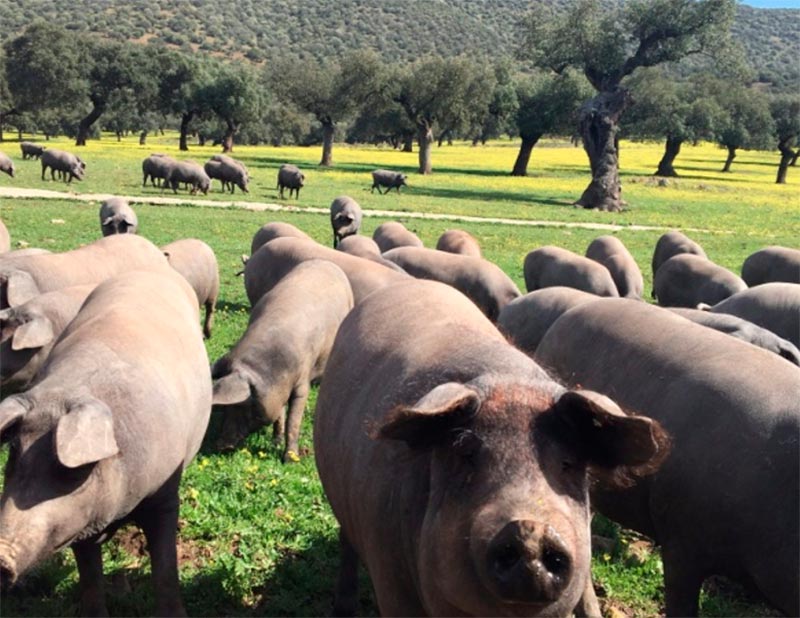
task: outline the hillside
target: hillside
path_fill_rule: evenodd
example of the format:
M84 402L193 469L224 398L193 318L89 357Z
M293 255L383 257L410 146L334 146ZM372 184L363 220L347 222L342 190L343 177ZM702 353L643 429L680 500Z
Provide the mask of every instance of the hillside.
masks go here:
M529 5L529 0L266 0L134 0L70 0L68 12L63 2L52 0L0 0L4 37L13 36L36 18L43 18L79 32L88 31L119 39L165 44L199 52L246 58L258 62L283 54L320 58L336 56L350 49L371 48L392 59L409 61L426 54L447 56L470 53L492 56L514 54L518 40L517 23ZM800 84L800 9L768 10L739 6L734 32L762 81L771 82L776 90L797 90Z

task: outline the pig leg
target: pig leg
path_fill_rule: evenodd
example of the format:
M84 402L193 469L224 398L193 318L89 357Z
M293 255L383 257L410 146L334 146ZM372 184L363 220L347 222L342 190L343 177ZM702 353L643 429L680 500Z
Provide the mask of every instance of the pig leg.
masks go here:
M594 588L593 582L590 574L588 574L584 590L574 610L575 617L601 618L602 614L599 605Z
M339 537L340 547L340 559L339 572L336 587L332 616L356 616L358 592L358 556L351 544L345 537L344 532L340 529Z
M705 576L695 556L679 548L665 544L662 548L662 556L664 572L666 616L683 617L697 616L700 590Z
M297 460L299 451L298 442L301 425L309 393L309 384L306 382L294 387L289 400L287 417L286 422L286 448L283 459L284 463Z
M72 549L75 556L79 573L80 602L83 615L88 616L109 616L105 603L105 598L101 546L97 541L88 540L73 544Z
M178 490L181 473L180 467L150 501L152 505L141 511L136 520L145 534L151 559L153 584L155 589L156 607L155 616L187 616L181 600L176 549L179 507Z
M282 409L277 419L273 423L273 445L278 446L284 442L285 431L286 413L285 409Z
M214 318L216 298L212 299L209 299L204 303L205 307L205 318L203 330L205 338L207 339L211 338L212 329Z

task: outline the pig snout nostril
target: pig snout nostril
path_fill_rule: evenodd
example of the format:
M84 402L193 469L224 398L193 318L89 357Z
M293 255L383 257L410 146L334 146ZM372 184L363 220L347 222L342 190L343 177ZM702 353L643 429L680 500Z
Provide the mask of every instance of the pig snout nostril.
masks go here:
M492 568L498 575L502 575L513 570L522 558L522 556L518 548L509 543L506 543L497 548L493 553L491 560Z
M569 575L571 567L571 561L568 555L559 549L546 544L542 551L541 562L546 570L555 577L560 578L564 578Z
M12 586L16 578L14 572L9 568L3 565L0 568L0 590L6 591Z

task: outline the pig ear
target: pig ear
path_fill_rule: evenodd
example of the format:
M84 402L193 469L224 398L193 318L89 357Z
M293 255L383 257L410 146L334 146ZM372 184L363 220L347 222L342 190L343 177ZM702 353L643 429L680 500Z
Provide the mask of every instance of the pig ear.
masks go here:
M622 486L630 484L630 476L641 476L655 472L669 453L670 443L668 435L657 421L643 416L627 415L610 399L596 392L583 390L565 392L558 400L555 407L559 419L568 432L562 437L571 444L577 444L580 454L584 456L595 476L603 477L606 482Z
M0 276L0 287L4 282L6 300L9 307L21 305L39 294L39 290L30 274L19 270L15 270L4 275Z
M216 380L213 385L213 393L212 404L219 405L230 405L244 402L251 397L251 387L249 381L239 371L235 371Z
M104 226L108 225L113 222L113 217L109 216L101 222L101 225Z
M18 397L9 397L0 403L0 439L4 438L3 434L9 429L20 419L27 413L28 409Z
M57 457L61 464L69 468L74 468L110 457L118 453L119 449L114 433L113 418L110 408L104 403L95 399L72 407L58 421L54 436L54 445Z
M24 349L37 348L41 348L53 340L54 336L53 326L51 321L44 317L37 317L18 326L14 332L12 340L12 350L16 351Z
M437 386L410 407L401 406L391 411L385 421L372 432L372 438L402 440L415 447L431 446L443 438L446 430L474 415L480 406L480 396L476 391L460 383L451 382Z

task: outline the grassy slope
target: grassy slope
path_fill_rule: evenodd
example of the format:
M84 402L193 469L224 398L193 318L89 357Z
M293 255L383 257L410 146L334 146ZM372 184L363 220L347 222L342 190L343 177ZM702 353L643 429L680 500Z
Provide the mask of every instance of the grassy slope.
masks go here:
M777 188L773 183L775 156L771 153L741 153L731 175L718 174L723 153L711 147L687 148L678 161L678 170L689 176L661 188L645 177L660 156L659 145L623 144L625 193L632 210L616 215L572 209L567 205L587 183L583 151L553 143L535 151L530 178L511 178L505 174L516 152L511 144L502 143L483 148L459 146L434 150L435 175L428 177L411 176L412 187L405 195L370 195L368 170L382 166L412 169L415 155L336 145L334 170L317 170L318 148L237 148L236 155L246 161L255 180L249 200L275 201L274 174L279 163L292 160L307 168L309 181L297 205L326 207L338 193L352 194L365 207L556 220L650 224L712 229L709 233L692 233L713 259L736 271L748 253L767 244L796 245L800 232L800 211L795 184ZM311 455L294 466L283 466L265 431L251 437L243 449L224 456L204 451L188 470L182 486L181 575L186 606L191 615L325 615L329 610L336 565L335 521L322 494ZM267 220L288 220L327 245L330 236L327 216L304 213L259 213L242 210L137 205L142 233L159 245L183 237L199 237L217 252L222 278L221 306L215 332L207 347L212 360L224 353L240 336L247 322L247 304L240 278L234 277L255 230ZM630 615L657 615L662 605L660 561L637 538L599 521L596 530L617 540L613 549L596 552L594 573L614 607ZM61 251L98 237L97 203L6 199L0 203L0 216L10 229L13 240ZM600 232L577 229L464 224L482 243L486 257L496 262L522 286L521 265L525 252L544 244L557 244L579 252ZM111 615L145 615L152 609L148 559L139 534L129 528L105 547L108 578ZM2 604L2 615L73 615L77 613L74 563L69 552L62 552L28 577ZM151 151L174 151L173 139L146 147L107 140L92 144L81 154L89 163L88 180L73 187L82 191L151 195L159 192L140 188L139 160ZM770 612L747 601L738 590L714 584L704 597L703 614L708 616L753 615ZM641 265L649 291L651 250L660 232L623 230L619 235ZM18 161L15 144L3 146L18 162L18 180L0 178L3 185L58 189L62 185L38 180L38 163ZM429 246L453 223L415 220L406 222ZM301 447L310 454L313 399L306 416ZM361 614L375 613L368 582L364 577ZM363 230L368 234L383 220L366 218ZM194 148L192 155L201 161L213 151Z

